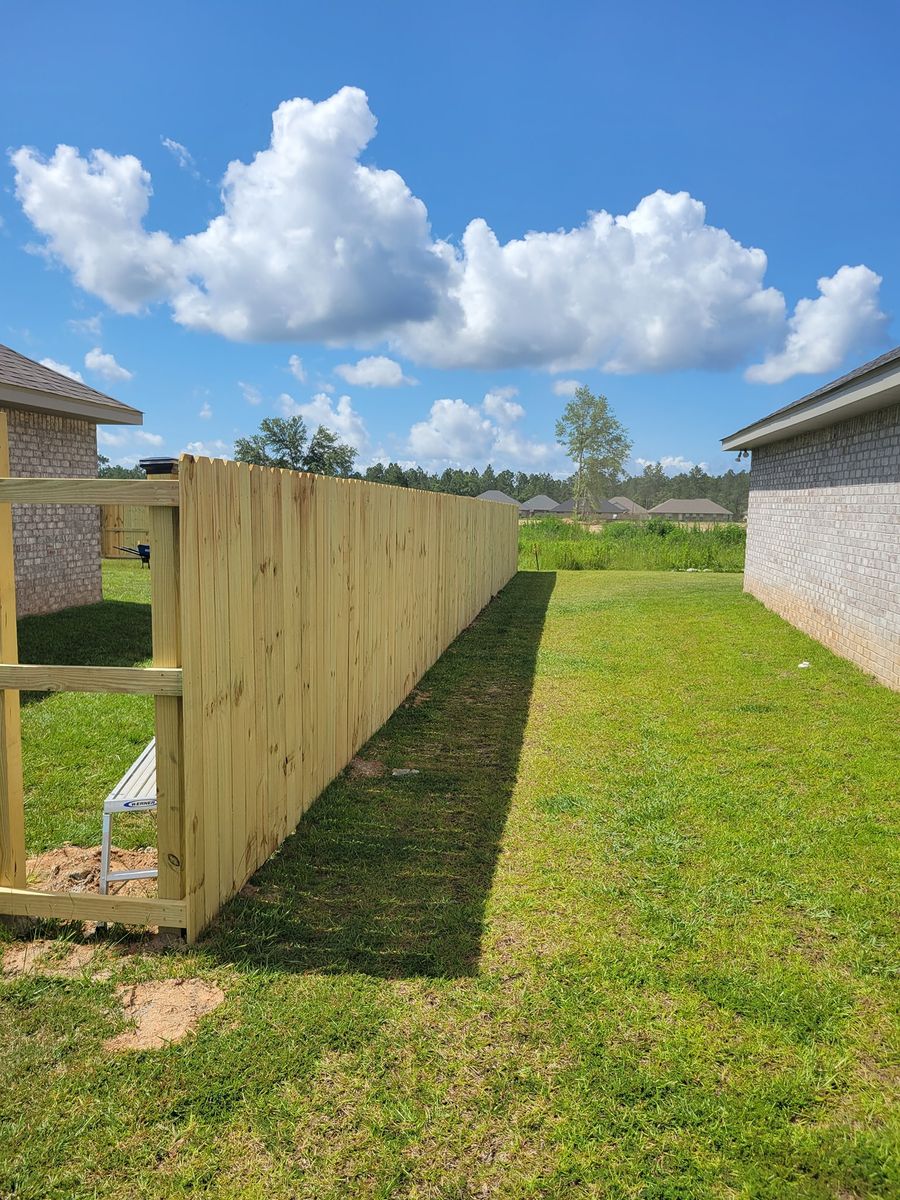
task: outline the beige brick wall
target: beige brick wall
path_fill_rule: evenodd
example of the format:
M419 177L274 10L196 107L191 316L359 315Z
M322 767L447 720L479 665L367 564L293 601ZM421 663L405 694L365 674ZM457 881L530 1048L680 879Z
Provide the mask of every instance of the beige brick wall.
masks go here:
M754 450L751 475L745 589L786 619L891 687L900 689L900 405Z
M13 521L17 612L19 616L51 612L67 607L97 602L102 598L99 533L99 510L96 506L13 505ZM97 476L96 426L87 420L8 409L10 468L12 476L49 477L80 477Z

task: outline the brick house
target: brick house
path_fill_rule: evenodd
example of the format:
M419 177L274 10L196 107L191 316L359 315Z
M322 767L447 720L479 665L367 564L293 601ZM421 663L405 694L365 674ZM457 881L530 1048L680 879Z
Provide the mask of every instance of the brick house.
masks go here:
M752 450L744 588L781 616L891 687L900 689L900 346L721 441L724 450Z
M10 475L28 477L88 477L97 475L97 424L140 425L143 413L0 345L0 409L6 413L9 433ZM96 506L59 506L13 505L13 521L17 616L51 612L67 607L98 602L101 598L99 511Z

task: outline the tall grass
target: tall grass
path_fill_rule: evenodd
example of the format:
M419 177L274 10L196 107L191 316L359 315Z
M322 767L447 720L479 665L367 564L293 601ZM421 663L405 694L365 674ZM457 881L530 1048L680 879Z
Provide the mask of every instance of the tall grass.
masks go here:
M574 522L566 522L552 516L522 524L519 536L519 568L523 570L683 570L742 571L744 566L745 530L741 525L726 523L702 529L697 526L659 520L611 522L595 533Z

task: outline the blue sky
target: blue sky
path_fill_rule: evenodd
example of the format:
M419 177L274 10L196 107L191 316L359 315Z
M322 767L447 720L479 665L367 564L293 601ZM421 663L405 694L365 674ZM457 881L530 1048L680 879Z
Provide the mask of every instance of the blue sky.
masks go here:
M300 411L313 426L321 419L358 444L361 458L564 470L552 431L572 380L605 393L633 436L635 459L707 463L716 472L732 464L717 439L898 341L896 100L892 51L899 24L895 5L662 3L341 4L73 4L35 1L5 14L5 40L17 49L0 74L5 176L0 199L0 340L39 360L64 364L87 382L146 411L143 435L108 429L105 450L116 462L188 448L223 453L264 416Z

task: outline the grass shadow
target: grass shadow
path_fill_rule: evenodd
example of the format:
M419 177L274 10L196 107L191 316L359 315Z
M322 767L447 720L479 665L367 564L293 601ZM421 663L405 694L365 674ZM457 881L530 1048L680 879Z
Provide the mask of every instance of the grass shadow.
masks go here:
M96 604L69 608L54 613L24 617L18 621L19 662L55 665L133 666L150 659L152 652L150 604L131 601L105 600ZM22 704L31 703L46 696L47 692L21 692Z
M293 835L222 913L206 938L205 948L226 962L253 969L329 973L359 973L383 978L456 977L475 973L479 961L485 909L517 773L545 613L556 580L552 573L520 573L445 653L398 710L316 802ZM396 768L411 768L419 774L393 777Z

